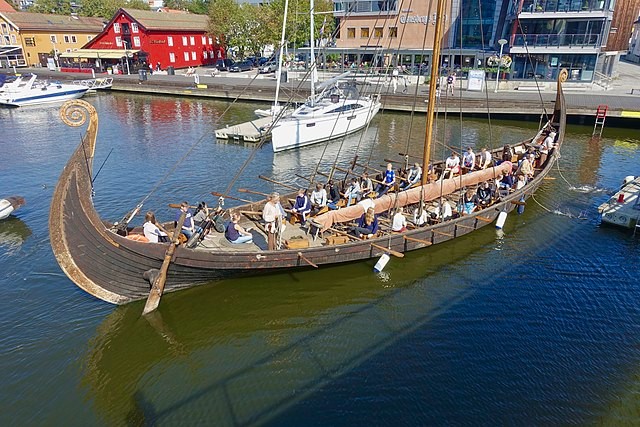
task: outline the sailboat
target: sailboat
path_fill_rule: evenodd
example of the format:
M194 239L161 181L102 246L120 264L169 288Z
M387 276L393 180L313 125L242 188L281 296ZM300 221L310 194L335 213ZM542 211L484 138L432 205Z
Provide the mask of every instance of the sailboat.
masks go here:
M171 243L147 243L139 239L142 229L101 219L93 205L92 192L93 162L98 130L98 114L91 105L81 100L69 101L61 108L61 117L68 125L81 126L88 120L88 126L80 144L69 160L60 177L53 195L49 217L50 240L55 257L65 274L79 287L95 297L114 304L123 304L142 299L147 300L143 314L157 309L162 294L211 282L221 278L302 269L320 268L340 263L369 260L392 256L402 258L407 251L427 250L430 246L459 238L491 224L502 227L506 216L516 208L522 208L539 187L558 159L565 133L566 109L562 85L568 74L563 69L559 76L554 110L529 139L513 142L510 158L499 164L447 178L441 174L435 181L432 173L425 173L416 185L406 190L397 190L366 202L383 221L390 212L400 208L432 211L431 219L420 224L411 222L403 231L395 232L385 225L369 238L356 237L348 232L350 225L365 213L365 203L317 214L304 228L297 224L277 228L279 247L271 251L267 246L268 234L261 214L268 200L264 199L235 207L232 212L242 214L241 225L252 228L253 243L230 245L223 235L212 232L195 247L179 243L178 233L172 232ZM535 169L526 185L495 195L487 205L480 206L468 213L460 211L449 216L440 214L448 200L455 206L462 195L462 191L512 172L516 163L522 160L553 131L555 135L555 148L549 152L545 162ZM442 161L431 161L430 156L433 135L438 61L433 59L423 159L423 165L431 165L434 173L446 169ZM348 170L334 169L328 174L336 179L341 171L345 177L360 176L361 166L355 158ZM442 19L437 19L433 58L439 58L442 33ZM283 203L295 197L297 188L265 177L260 177L293 191L282 196ZM181 229L181 222L163 225L168 231ZM443 17L444 1L438 1L438 16ZM238 189L243 192L267 195L258 191ZM502 148L492 152L494 158L501 154Z
M379 111L381 106L379 94L364 95L358 90L355 79L347 80L351 72L344 73L318 84L317 65L315 60L314 13L314 0L310 1L310 54L311 72L310 85L311 93L307 101L291 113L274 124L271 131L272 147L274 152L284 151L343 137L367 126Z

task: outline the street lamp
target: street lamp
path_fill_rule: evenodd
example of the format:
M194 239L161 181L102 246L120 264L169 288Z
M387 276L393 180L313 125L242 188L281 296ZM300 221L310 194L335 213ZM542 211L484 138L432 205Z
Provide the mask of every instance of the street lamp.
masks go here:
M128 52L127 41L123 40L123 42L125 49L125 58L127 69L127 75L130 75L130 70L128 58Z
M500 46L499 56L498 61L496 77L496 84L495 88L494 93L498 93L498 86L499 76L501 65L501 60L503 53L503 48L507 41L506 39L500 39L499 38L498 43Z

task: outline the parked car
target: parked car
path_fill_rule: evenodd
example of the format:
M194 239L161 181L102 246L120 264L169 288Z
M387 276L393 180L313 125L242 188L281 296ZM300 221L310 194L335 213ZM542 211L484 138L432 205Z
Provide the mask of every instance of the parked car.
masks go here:
M252 68L252 62L248 60L246 60L241 62L237 62L232 65L229 70L231 72L235 72L250 71Z
M277 62L267 62L259 68L259 73L263 74L267 73L271 73L275 72L278 66Z
M215 68L216 68L220 71L229 71L230 67L233 65L233 61L230 59L218 59L215 64Z

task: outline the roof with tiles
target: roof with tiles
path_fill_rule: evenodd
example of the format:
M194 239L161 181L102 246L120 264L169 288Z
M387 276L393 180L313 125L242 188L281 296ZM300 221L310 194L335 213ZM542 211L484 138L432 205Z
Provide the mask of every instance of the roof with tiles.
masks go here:
M9 3L4 0L0 0L0 12L14 12L15 10Z
M132 9L120 9L134 19L147 30L183 30L208 31L209 18L205 15L169 13L156 12Z
M21 31L59 31L72 32L77 31L100 32L103 28L103 19L92 17L76 17L64 15L33 13L25 12L0 12L3 17L4 17Z

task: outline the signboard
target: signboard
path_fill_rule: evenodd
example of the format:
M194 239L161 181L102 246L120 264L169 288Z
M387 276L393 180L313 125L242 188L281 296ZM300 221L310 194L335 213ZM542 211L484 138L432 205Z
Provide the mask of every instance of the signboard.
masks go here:
M469 70L468 75L468 79L467 90L472 91L482 91L484 86L485 74L484 70Z
M54 58L47 58L47 66L48 70L55 71L56 71L56 67L55 63Z

